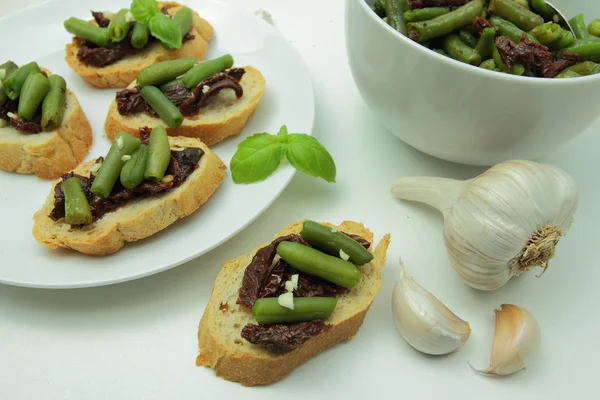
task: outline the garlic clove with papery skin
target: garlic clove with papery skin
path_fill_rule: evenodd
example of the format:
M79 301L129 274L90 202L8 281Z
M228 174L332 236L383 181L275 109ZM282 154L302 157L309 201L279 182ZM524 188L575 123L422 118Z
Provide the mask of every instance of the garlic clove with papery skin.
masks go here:
M492 376L500 376L513 374L526 368L528 362L531 358L539 349L541 342L541 331L538 323L531 313L525 309L511 304L502 304L499 309L494 310L496 317L496 323L489 368L482 370L473 369L485 375Z
M514 160L495 165L477 177L466 181L427 177L410 177L397 179L392 186L392 194L399 199L421 202L433 206L444 214L444 225L443 236L451 265L465 283L478 290L493 290L502 286L511 278L538 266L547 268L549 260L554 257L556 247L561 237L568 232L578 207L579 193L575 183L567 173L553 166L530 161Z
M451 311L439 300L410 277L406 275L403 263L400 260L401 270L400 275L395 285L392 297L392 310L397 329L405 340L414 348L424 353L432 355L440 355L452 353L468 340L471 330L468 322L462 320Z

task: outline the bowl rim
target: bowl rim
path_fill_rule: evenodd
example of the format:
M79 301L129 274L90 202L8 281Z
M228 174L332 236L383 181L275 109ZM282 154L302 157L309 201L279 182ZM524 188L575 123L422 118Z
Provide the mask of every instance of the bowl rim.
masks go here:
M432 61L436 60L456 70L471 71L473 74L509 82L527 83L533 85L556 86L585 85L593 81L600 81L600 74L564 79L545 78L522 76L496 72L485 69L478 66L470 65L440 54L412 40L385 23L382 18L378 17L369 5L372 0L346 0L346 6L352 1L359 3L362 12L366 13L368 17L385 30L388 35L395 37L394 40L398 40L411 47L425 57L429 57Z

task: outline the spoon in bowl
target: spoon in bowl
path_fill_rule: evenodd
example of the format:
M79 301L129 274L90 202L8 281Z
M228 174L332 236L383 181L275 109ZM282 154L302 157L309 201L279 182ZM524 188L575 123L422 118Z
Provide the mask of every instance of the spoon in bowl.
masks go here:
M569 30L574 37L576 37L575 33L568 20L560 10L555 6L549 2L545 0L546 7L547 9L542 13L548 15L546 16L551 16L552 21L557 24L561 25ZM541 12L541 10L537 10L535 11Z

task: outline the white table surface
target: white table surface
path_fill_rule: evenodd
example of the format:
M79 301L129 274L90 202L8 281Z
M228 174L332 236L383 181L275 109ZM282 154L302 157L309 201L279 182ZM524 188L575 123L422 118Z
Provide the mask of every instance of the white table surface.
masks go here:
M57 291L0 286L0 399L194 399L339 398L386 397L400 399L466 398L471 399L591 399L596 397L600 328L598 316L600 275L597 259L600 193L599 124L563 148L543 159L568 171L581 187L581 205L571 232L559 245L558 254L541 280L530 273L492 293L476 292L463 284L449 266L441 236L442 217L430 208L395 201L388 190L395 177L418 174L470 178L483 170L446 163L417 152L386 132L369 112L356 90L346 60L344 36L344 1L231 0L251 13L260 8L271 13L276 26L302 54L314 78L317 109L314 133L331 152L338 166L338 182L334 185L298 174L280 198L255 222L229 242L206 255L167 272L133 282L99 288ZM195 366L196 329L221 264L267 240L285 224L304 218L337 222L347 218L364 222L380 238L386 231L393 235L382 287L357 337L317 356L283 380L269 387L247 388L216 378L212 370ZM410 274L472 325L472 337L457 353L441 358L426 357L411 349L396 332L391 313L391 294L399 269L397 260L401 255ZM513 303L527 308L536 316L542 328L543 340L540 354L530 368L509 378L493 379L474 374L466 362L487 366L494 326L493 309L503 303ZM0 16L26 6L38 0L1 0Z

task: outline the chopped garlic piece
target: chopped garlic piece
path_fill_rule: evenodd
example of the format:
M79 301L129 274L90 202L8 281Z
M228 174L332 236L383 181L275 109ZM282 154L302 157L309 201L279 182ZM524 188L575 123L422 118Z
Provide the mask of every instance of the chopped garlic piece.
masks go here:
M6 114L9 118L13 119L17 119L18 117L17 115L11 112L7 112L7 114Z
M290 280L285 282L285 288L287 292L293 292L294 288L293 282Z
M131 155L123 155L121 158L121 160L125 162L131 159Z
M294 308L293 294L292 292L288 292L283 294L278 297L278 303L283 307L293 310Z
M346 261L350 260L349 259L349 255L345 253L342 249L340 249L339 254L340 254L340 258Z
M298 288L299 274L293 274L291 277L291 281L293 284L294 290Z
M337 233L337 230L333 228L331 228L331 232L333 233Z
M116 141L117 143L117 147L118 145L119 150L123 149L124 145L122 137L118 137Z
M131 21L135 21L134 20L132 13L129 11L128 11L125 16L125 21L128 23L133 22Z
M210 90L210 87L208 85L204 85L202 89L202 93L205 94Z
M101 166L101 163L94 163L90 169L91 174L92 172L92 175L96 176L96 175L99 170Z

